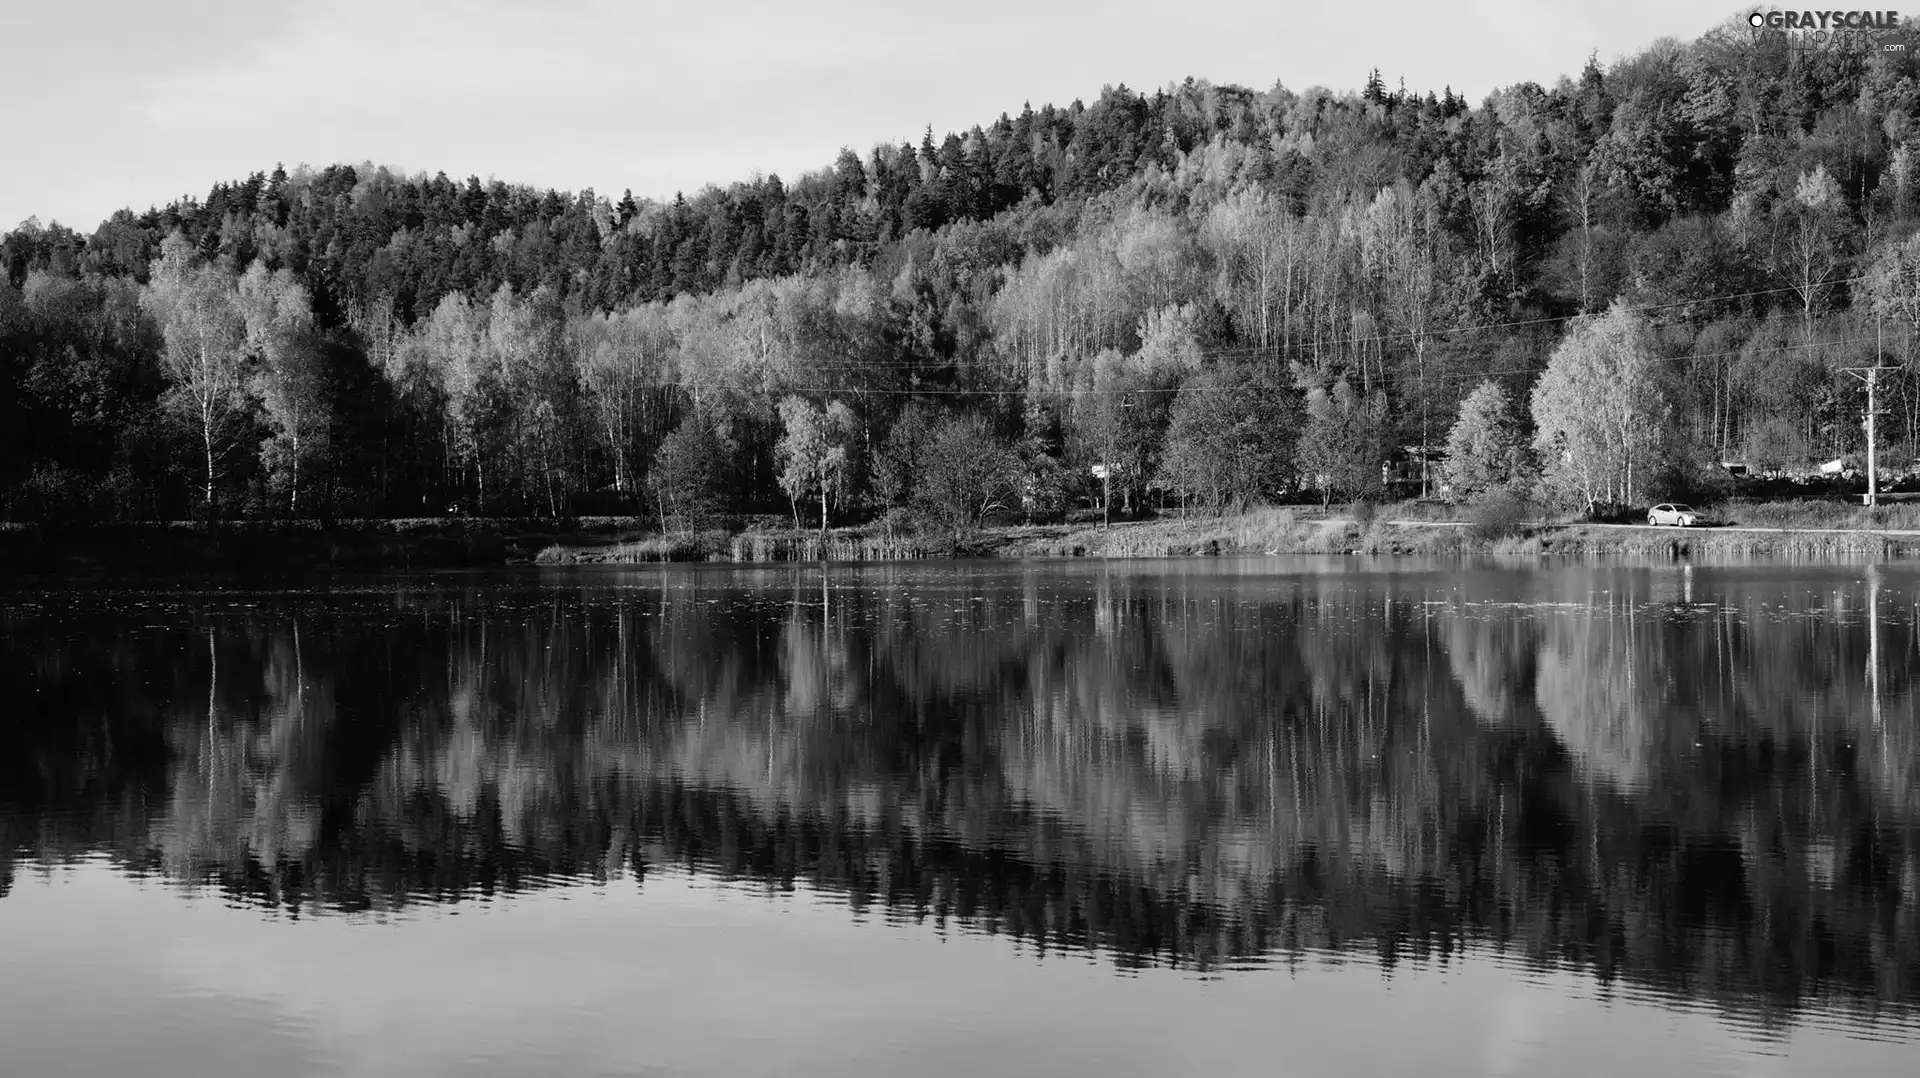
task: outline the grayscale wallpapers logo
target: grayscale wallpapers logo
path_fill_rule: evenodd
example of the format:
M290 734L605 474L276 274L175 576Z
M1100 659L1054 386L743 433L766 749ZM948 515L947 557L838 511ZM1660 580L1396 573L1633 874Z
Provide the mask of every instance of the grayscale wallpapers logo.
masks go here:
M1900 28L1899 14L1894 11L1755 11L1750 16L1750 24L1756 28L1808 30L1890 30Z
M1778 36L1794 47L1859 47L1876 51L1907 52L1911 43L1897 11L1827 10L1818 11L1756 10L1749 15L1749 24L1767 36Z

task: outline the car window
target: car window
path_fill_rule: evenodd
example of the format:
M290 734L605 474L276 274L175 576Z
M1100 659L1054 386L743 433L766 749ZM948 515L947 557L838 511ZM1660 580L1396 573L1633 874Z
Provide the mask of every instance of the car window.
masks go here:
M1671 506L1664 504L1654 506L1654 512L1665 512L1670 511Z
M1677 512L1690 512L1692 511L1690 507L1685 505L1673 505L1673 510Z

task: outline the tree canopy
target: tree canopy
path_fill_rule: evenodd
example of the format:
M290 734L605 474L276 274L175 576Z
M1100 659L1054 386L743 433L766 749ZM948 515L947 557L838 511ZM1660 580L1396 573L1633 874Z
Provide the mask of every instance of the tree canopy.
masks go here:
M1252 89L1195 81L1007 114L961 132L840 157L790 181L773 175L662 201L395 172L369 163L265 170L160 208L120 211L89 233L29 220L0 238L0 505L10 519L421 515L451 508L488 513L650 512L661 488L647 477L668 434L699 413L718 445L721 509L742 514L791 512L782 400L842 405L848 460L802 485L857 521L899 502L878 456L898 416L965 417L1019 450L1028 507L1298 496L1287 467L1258 480L1205 474L1248 417L1220 379L1252 378L1274 415L1305 414L1307 394L1344 382L1378 414L1375 456L1444 441L1470 391L1490 378L1525 399L1580 318L1623 308L1644 322L1641 364L1662 373L1659 461L1624 456L1589 493L1639 494L1648 469L1682 456L1805 466L1858 448L1857 391L1839 370L1881 356L1902 369L1884 382L1883 438L1920 446L1920 331L1908 262L1920 215L1920 71L1910 53L1800 46L1738 18L1699 38L1470 101L1369 77L1363 91Z

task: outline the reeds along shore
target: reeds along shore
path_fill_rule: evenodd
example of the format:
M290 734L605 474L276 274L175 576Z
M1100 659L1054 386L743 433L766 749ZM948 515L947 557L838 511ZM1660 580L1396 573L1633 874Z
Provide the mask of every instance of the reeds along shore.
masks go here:
M959 552L952 541L942 543L902 536L793 532L757 532L747 533L704 532L688 534L664 534L594 546L550 545L536 555L536 564L549 565L678 562L873 561L949 556Z
M1467 524L1417 523L1288 522L1257 519L1219 521L1214 527L1143 525L1077 532L1054 539L1032 539L1000 552L1017 556L1171 557L1192 555L1339 554L1450 556L1482 554L1533 556L1619 556L1653 558L1773 558L1810 559L1848 557L1894 558L1920 552L1920 537L1895 538L1867 531L1781 532L1628 529L1556 524L1530 526L1505 534L1488 534Z
M1499 524L1373 519L1301 519L1284 507L1216 517L1117 524L1113 526L1047 526L986 529L964 539L847 533L752 532L663 535L594 546L556 544L541 551L535 561L546 565L665 562L872 561L954 556L1159 558L1190 556L1316 554L1418 555L1621 556L1653 558L1892 558L1920 552L1920 536L1891 536L1860 527L1815 531L1615 528L1559 523Z
M1532 522L1419 520L1420 510L1402 506L1330 519L1314 509L1281 507L1217 516L1099 525L1008 526L982 529L965 536L900 534L862 528L822 533L781 529L648 534L635 518L560 521L442 520L143 525L72 531L27 526L0 530L0 575L83 576L242 570L360 570L678 562L880 561L956 557L1042 558L1073 557L1137 558L1306 554L1588 556L1654 558L1896 558L1920 553L1920 535L1886 534L1910 529L1919 507L1775 506L1729 506L1722 518L1733 528L1657 529Z

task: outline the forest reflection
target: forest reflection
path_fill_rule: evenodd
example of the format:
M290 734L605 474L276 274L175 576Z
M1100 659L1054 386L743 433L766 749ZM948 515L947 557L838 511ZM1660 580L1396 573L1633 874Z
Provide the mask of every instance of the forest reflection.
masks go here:
M102 851L125 871L187 882L297 917L448 902L680 866L779 890L805 885L897 919L1017 936L1043 949L1096 948L1118 964L1214 967L1356 950L1387 966L1483 947L1659 992L1774 1012L1822 1001L1907 1013L1920 998L1920 713L1914 697L1916 575L1866 566L1817 569L1570 569L1280 574L1231 564L1172 569L887 567L554 574L319 590L12 595L0 628L0 893L32 866Z

